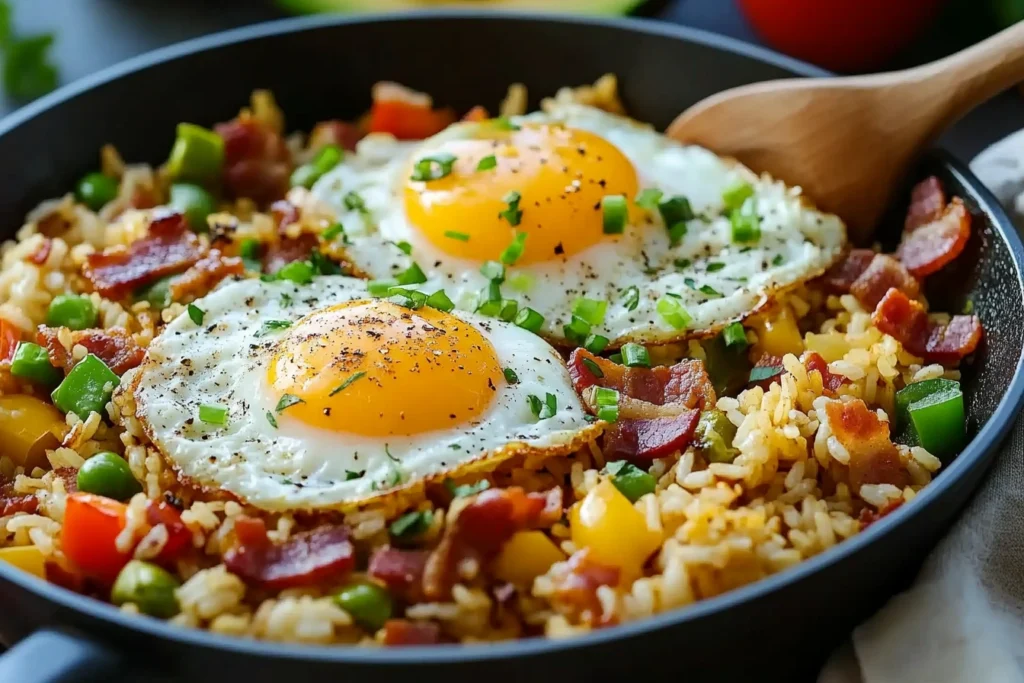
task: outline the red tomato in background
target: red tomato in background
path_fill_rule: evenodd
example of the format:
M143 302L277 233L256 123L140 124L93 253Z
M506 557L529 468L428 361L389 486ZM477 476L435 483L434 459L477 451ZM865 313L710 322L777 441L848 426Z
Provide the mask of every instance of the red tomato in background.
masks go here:
M739 5L759 35L771 46L794 57L837 71L845 72L866 70L881 66L911 42L929 23L943 4L943 0L739 0Z

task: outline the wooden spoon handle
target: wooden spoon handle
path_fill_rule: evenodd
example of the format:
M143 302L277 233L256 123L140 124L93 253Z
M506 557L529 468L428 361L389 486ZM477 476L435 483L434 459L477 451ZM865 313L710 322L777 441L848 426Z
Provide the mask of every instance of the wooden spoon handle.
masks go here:
M974 108L992 97L1024 80L1024 22L1019 22L987 39L949 57L911 70L920 78L916 95L936 98L945 102L944 115L938 118L935 129L936 135Z

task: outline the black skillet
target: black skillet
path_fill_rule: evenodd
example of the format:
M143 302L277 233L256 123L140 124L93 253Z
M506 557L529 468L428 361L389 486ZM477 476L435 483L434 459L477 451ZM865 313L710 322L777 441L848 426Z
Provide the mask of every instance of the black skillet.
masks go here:
M907 582L980 481L1020 408L1024 387L1021 370L1024 248L996 201L965 168L944 153L932 153L909 181L934 173L971 208L975 227L968 251L949 272L931 279L929 296L937 310L959 311L969 299L985 324L987 340L963 375L973 441L915 500L847 542L788 571L690 607L571 640L534 639L490 645L395 649L319 648L233 639L122 614L112 607L43 582L0 563L0 641L19 644L0 658L0 682L114 681L115 672L133 671L129 680L234 681L404 681L423 679L510 681L539 680L645 680L666 675L677 681L806 680L855 626ZM255 87L271 88L283 106L291 128L305 129L321 118L351 118L366 110L371 84L386 78L432 93L437 101L464 110L480 102L495 107L509 82L526 82L534 101L564 85L590 82L607 71L619 75L622 94L633 116L662 128L686 106L716 91L748 82L795 75L821 75L812 67L726 38L654 22L437 12L387 17L299 19L257 26L189 42L144 56L63 89L0 122L0 156L7 172L0 186L0 226L11 237L38 201L65 193L82 174L95 167L100 145L112 141L128 160L164 161L179 120L207 124L230 119ZM878 236L891 243L898 234L900 205Z

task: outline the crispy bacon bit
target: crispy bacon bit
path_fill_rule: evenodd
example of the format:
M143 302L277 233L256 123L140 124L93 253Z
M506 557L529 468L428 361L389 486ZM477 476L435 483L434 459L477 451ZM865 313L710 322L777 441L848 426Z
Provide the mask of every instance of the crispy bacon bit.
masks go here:
M901 462L897 448L890 440L888 422L884 421L861 400L857 399L846 402L834 400L826 404L825 411L831 432L849 454L849 484L857 492L863 484L891 484L901 488L908 483L908 475Z
M691 441L700 416L700 409L685 409L681 414L671 417L659 417L643 419L621 419L610 427L605 433L604 451L606 456L636 461L649 462L656 458L664 457L672 453L685 450Z
M929 361L953 366L966 356L975 351L983 335L983 329L979 318L974 315L954 315L948 324L931 320L921 304L909 298L899 290L891 289L879 303L872 316L873 323L883 332L897 339L908 351Z
M270 208L270 212L279 231L288 226L299 221L301 215L298 207L286 200L279 200L272 203Z
M847 254L844 259L832 267L823 277L824 284L832 291L839 294L852 293L866 308L873 308L890 287L895 287L903 291L912 298L916 298L920 292L920 284L899 261L888 255L876 253L868 249L854 249Z
M472 497L447 527L440 543L430 555L425 568L423 586L426 597L432 600L447 599L457 578L459 567L463 562L474 561L479 566L496 556L506 541L517 531L551 525L561 516L562 508L561 489L553 489L546 493L527 493L517 486L504 489L490 489Z
M124 328L117 327L102 331L94 329L70 332L73 345L82 345L88 352L97 356L116 374L121 375L128 370L138 366L144 358L146 352L137 345L132 336ZM67 373L76 364L70 353L58 339L61 328L52 328L41 325L37 332L37 343L46 349L52 366L63 368Z
M43 237L33 252L28 258L29 261L38 265L44 264L50 255L52 248L52 239L48 237Z
M269 245L263 256L263 268L265 272L272 274L288 263L309 258L312 251L319 243L315 235L308 233L303 233L294 238L284 237Z
M480 122L485 121L491 118L486 108L481 105L476 105L463 116L462 121L469 122Z
M182 520L179 511L171 505L162 501L148 501L146 508L146 522L152 526L163 525L167 532L167 540L158 555L154 558L156 562L166 565L171 565L192 546L192 534Z
M241 258L226 256L217 249L211 249L206 255L179 277L174 279L170 286L170 295L172 300L181 301L189 297L201 297L211 290L226 277L244 274L245 270L244 264Z
M159 212L150 223L148 236L133 243L127 248L117 247L90 254L83 270L84 275L103 296L114 299L122 298L138 287L148 284L164 276L182 272L197 262L204 254L197 236L188 229L187 222L182 214L170 212Z
M440 628L436 623L430 622L412 621L404 619L389 619L384 626L384 644L390 646L409 646L437 644L441 642Z
M861 530L866 528L900 507L904 502L902 498L895 500L891 500L876 511L870 507L866 507L862 509L858 517Z
M318 122L310 134L309 145L310 150L317 150L329 144L336 145L346 150L351 151L355 150L356 144L364 136L357 125L337 120Z
M960 198L954 197L941 214L929 222L905 233L895 255L914 276L921 277L934 273L953 260L962 253L970 236L971 215Z
M840 387L845 383L849 382L848 378L842 375L831 373L827 363L821 355L815 352L807 352L803 359L803 364L809 372L816 371L821 375L823 387L825 391L826 395L834 396Z
M581 348L576 348L569 358L569 370L577 393L581 394L592 385L615 389L622 395L656 405L681 404L687 408L702 408L715 402L715 392L702 362L697 360L683 360L672 366L659 366L651 368L628 367L597 356ZM603 376L597 377L585 361L596 365Z
M35 513L38 508L38 500L34 495L28 494L15 494L12 485L0 486L0 518L18 513Z
M393 592L409 602L415 602L421 599L423 578L430 551L424 550L405 550L385 546L376 550L371 557L367 571L370 576L382 582Z
M575 553L566 561L555 566L552 575L555 593L554 598L557 602L570 608L584 619L595 625L606 625L610 622L601 619L602 607L597 595L597 589L601 586L616 586L620 580L620 568L600 564L591 559L589 549L583 549Z
M930 176L917 184L912 190L910 204L906 216L904 228L905 232L911 232L920 226L930 222L939 217L947 205L946 196L941 183L937 177Z
M61 467L54 470L54 473L63 483L66 493L70 494L78 491L77 478L78 474L78 470L72 467Z
M295 534L283 543L274 544L269 541L262 520L253 521L241 515L235 522L235 531L238 543L224 554L224 561L229 571L248 581L271 590L313 585L335 581L351 571L355 563L355 552L346 526L324 526L305 532Z
M247 197L261 205L265 205L283 197L289 189L289 178L292 171L291 154L281 135L251 116L243 115L229 122L218 124L214 129L225 141L225 156L224 183L227 190L233 197Z

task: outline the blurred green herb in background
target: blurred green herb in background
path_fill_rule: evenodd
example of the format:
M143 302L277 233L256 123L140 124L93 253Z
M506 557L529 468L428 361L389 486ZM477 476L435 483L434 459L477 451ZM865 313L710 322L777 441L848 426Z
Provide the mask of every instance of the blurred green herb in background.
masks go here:
M7 95L17 100L30 100L47 93L56 88L59 79L57 67L50 61L49 51L54 41L53 34L41 34L24 37L16 36L13 29L12 11L8 2L0 0L0 53L3 63L2 72L3 88Z

